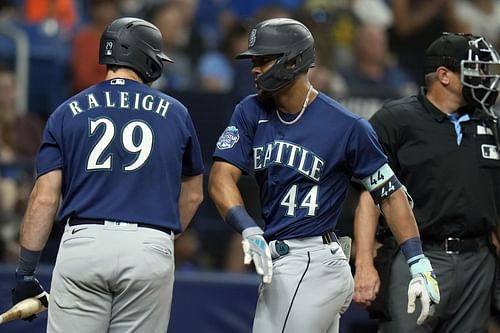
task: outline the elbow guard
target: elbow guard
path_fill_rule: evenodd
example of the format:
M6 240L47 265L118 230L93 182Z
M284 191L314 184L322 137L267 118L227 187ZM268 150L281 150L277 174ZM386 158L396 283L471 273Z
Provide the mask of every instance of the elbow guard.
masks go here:
M403 188L410 200L410 198L403 185L399 181L389 165L386 163L371 175L361 180L361 182L366 189L371 195L376 205L379 206L382 201L400 188Z

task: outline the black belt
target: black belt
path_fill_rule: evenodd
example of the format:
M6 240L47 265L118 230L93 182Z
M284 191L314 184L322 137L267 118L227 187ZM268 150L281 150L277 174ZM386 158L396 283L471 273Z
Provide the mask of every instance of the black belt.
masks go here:
M274 244L276 252L281 256L288 254L289 250L289 247L287 243L286 245L286 241L282 241L278 240ZM323 244L327 245L337 241L338 244L338 239L334 232L327 232L321 236L322 238Z
M448 254L457 254L469 252L474 252L486 245L488 241L487 241L486 237L482 237L469 239L464 239L449 237L445 239L440 241L426 240L422 240L423 249L434 250L444 250Z
M334 232L328 232L322 235L322 237L323 243L326 245L330 244L334 242L338 242L338 239Z
M89 219L73 217L70 217L68 223L69 226L84 225L89 224L104 225L107 220L101 220ZM122 222L125 223L129 223L137 225L139 227L148 228L157 230L162 231L170 235L172 234L172 230L168 228L155 225L151 224L138 223L126 222ZM112 222L119 222L117 221L109 221Z

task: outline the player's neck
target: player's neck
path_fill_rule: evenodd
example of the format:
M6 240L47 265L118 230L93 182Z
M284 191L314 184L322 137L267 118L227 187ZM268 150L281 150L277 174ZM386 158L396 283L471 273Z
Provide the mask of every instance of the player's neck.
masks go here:
M143 83L143 81L139 75L134 71L127 68L120 68L115 71L109 70L108 70L106 75L105 80L111 80L116 78L120 78L133 80L139 82L139 83Z
M306 108L308 104L309 105L317 94L317 92L306 79L306 81L301 80L293 82L288 86L283 88L279 92L274 95L274 99L277 109L282 112L292 114L300 113L304 106L304 103L306 103Z

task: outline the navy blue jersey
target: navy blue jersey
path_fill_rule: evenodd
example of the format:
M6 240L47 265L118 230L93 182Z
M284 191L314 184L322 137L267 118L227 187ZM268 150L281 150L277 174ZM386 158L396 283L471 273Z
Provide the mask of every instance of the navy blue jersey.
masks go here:
M260 197L262 209L262 216L266 224L264 236L268 239L286 239L319 235L334 229L344 201L351 177L362 179L371 175L387 161L370 124L362 118L352 113L321 92L310 105L296 124L288 125L281 123L276 114L276 108L259 103L255 95L247 97L236 106L229 125L219 139L213 158L224 160L238 167L245 173L254 172L260 188Z
M42 144L37 158L36 169L38 177L54 169L62 169L62 204L57 218L61 220L73 215L83 218L145 223L167 227L177 232L181 231L178 203L181 185L181 176L195 176L204 172L201 151L192 121L186 108L177 100L145 85L132 80L112 79L88 88L60 105L49 118L44 131Z

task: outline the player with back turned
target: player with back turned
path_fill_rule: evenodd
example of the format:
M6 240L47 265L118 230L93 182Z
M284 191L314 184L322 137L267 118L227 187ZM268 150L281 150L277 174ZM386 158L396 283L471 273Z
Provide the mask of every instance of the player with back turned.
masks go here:
M48 119L36 164L37 178L21 228L21 252L16 272L17 284L12 293L13 304L44 291L34 275L39 256L47 240L57 211L57 219L65 225L53 274L48 319L48 332L165 332L169 321L174 275L173 238L187 227L203 197L202 186L203 166L200 147L189 113L179 101L150 87L150 83L160 76L164 62L172 62L162 51L161 33L153 24L137 18L120 18L109 24L101 38L99 62L108 65L105 81L91 87L70 98L59 106Z
M253 64L251 73L255 81L258 93L245 98L236 107L229 124L217 143L209 181L209 192L224 220L242 234L246 264L253 260L257 272L263 278L252 331L257 333L278 332L338 333L340 316L349 306L353 292L353 280L347 260L333 233L344 201L350 180L354 177L361 182L380 206L410 263L410 269L414 277L410 285L410 305L414 306L417 296L422 304L421 318L427 318L430 307L439 302L439 290L432 267L420 248L418 231L405 190L387 164L387 159L378 143L376 135L367 121L355 115L327 96L313 88L307 77L308 69L314 64L314 39L307 27L295 20L277 18L258 23L250 32L248 50L240 54L238 58L250 58ZM262 215L265 225L261 228L246 211L237 184L241 176L254 171L259 187Z

